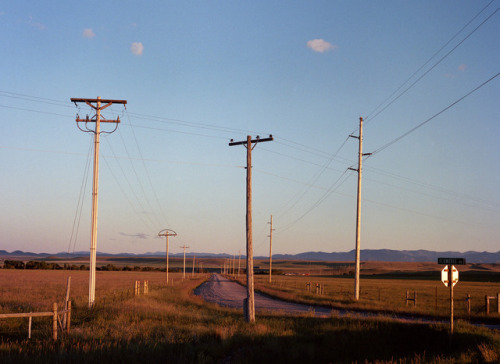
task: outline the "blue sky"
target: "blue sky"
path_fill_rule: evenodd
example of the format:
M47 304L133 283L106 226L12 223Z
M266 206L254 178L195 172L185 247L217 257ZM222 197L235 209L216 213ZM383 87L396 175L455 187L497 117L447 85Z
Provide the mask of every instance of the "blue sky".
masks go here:
M0 4L0 37L4 55L0 59L0 189L0 249L48 252L89 250L90 238L91 174L85 175L92 136L77 130L74 116L92 114L88 106L71 104L70 97L127 99L127 109L117 104L103 111L103 117L122 119L117 132L101 137L99 195L98 250L112 253L164 251L164 241L155 235L166 227L179 233L171 244L171 252L181 251L180 245L190 245L189 251L238 254L245 251L245 147L228 147L229 140L273 134L275 141L256 145L253 154L253 214L255 255L267 255L270 214L274 221L273 252L290 254L306 251L348 251L354 248L357 175L347 168L357 166L357 139L358 117L365 117L363 152L379 151L363 161L362 249L499 251L500 211L499 116L499 78L500 53L500 2L496 1L202 1L181 2L167 1L17 1ZM381 148L427 120L425 124L395 143ZM463 100L440 113L467 94Z

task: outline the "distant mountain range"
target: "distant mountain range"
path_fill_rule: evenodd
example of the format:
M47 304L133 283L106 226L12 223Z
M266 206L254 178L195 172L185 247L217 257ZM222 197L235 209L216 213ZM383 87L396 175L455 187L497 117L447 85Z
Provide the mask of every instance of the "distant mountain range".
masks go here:
M361 261L407 262L436 262L439 257L465 258L468 263L500 263L500 252L477 252L473 251L463 252L458 252L450 251L440 252L424 250L400 250L378 249L374 250L366 249L361 251ZM354 261L355 252L353 250L348 252L334 252L330 253L322 252L307 252L296 254L274 254L272 259L299 260L336 261ZM19 251L9 252L0 249L0 256L4 259L27 259L62 258L89 257L89 251L82 251L70 253L65 252L53 253L36 253ZM123 253L115 254L98 252L97 255L103 257L152 257L165 256L165 252L149 252L141 254ZM228 258L233 256L228 254L198 253L190 252L185 255L208 258ZM172 257L182 257L184 253L168 254ZM269 256L255 256L254 259L267 259Z

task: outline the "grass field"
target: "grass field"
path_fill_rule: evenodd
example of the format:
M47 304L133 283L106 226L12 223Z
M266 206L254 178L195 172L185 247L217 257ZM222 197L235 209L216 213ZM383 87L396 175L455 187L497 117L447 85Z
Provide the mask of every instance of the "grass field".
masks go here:
M373 278L361 277L360 301L353 301L354 284L352 278L342 278L323 276L274 276L270 285L268 275L255 275L255 287L262 292L285 299L304 303L324 305L330 307L379 311L400 312L433 316L449 316L450 295L449 288L445 287L440 281L430 280ZM490 316L485 314L485 296L496 296L500 291L499 283L475 282L459 282L454 288L454 303L455 315L463 319L476 320L480 319L500 323L500 316L497 312L497 300L491 300L490 309ZM466 300L468 293L470 295L471 311L469 315L466 309ZM406 291L410 292L408 297L413 298L416 291L416 306L413 301L406 302ZM316 294L316 285L321 285L324 294ZM240 274L240 280L243 284L246 278Z
M50 338L50 320L42 318L34 319L32 340L27 340L27 319L0 320L0 361L4 363L43 362L150 362L169 361L180 363L253 363L257 362L292 363L300 362L337 363L367 362L388 363L421 363L499 362L500 358L500 333L486 329L474 327L462 321L457 322L451 347L446 325L405 324L382 318L360 319L349 317L316 318L309 314L297 317L284 317L276 315L257 316L257 322L252 325L245 323L239 310L222 308L205 302L190 293L205 277L182 280L180 274L174 274L175 284L167 287L164 283L165 273L153 272L98 272L96 293L97 304L94 310L87 309L88 272L0 270L1 297L1 312L47 311L54 301L62 302L65 292L68 273L72 278L72 297L75 303L71 334L62 336L55 344ZM134 298L124 292L133 288L134 280L149 280L151 294Z

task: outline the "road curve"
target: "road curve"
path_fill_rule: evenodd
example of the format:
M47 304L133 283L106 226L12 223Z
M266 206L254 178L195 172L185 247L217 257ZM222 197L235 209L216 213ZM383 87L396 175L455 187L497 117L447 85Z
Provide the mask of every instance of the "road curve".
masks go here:
M194 293L209 302L213 302L223 306L243 309L243 300L247 297L246 288L217 274L213 274L209 280L195 289ZM257 292L255 294L255 307L256 311L278 311L287 314L299 314L303 313L314 312L316 316L327 316L332 313L332 309L322 307L306 305L288 302L266 296Z
M204 283L195 289L194 293L209 302L217 303L222 306L243 309L243 300L247 297L246 287L225 278L218 274L213 274L208 281ZM273 311L285 314L294 315L313 312L317 316L324 317L329 316L333 313L340 316L346 315L348 311L288 302L271 297L255 292L255 308L257 312ZM421 318L417 318L405 315L391 315L392 319L404 322L431 324L439 323L446 324L444 321ZM361 312L350 312L350 316L367 317L379 316L375 313ZM500 325L476 324L472 325L487 327L494 330L500 330Z

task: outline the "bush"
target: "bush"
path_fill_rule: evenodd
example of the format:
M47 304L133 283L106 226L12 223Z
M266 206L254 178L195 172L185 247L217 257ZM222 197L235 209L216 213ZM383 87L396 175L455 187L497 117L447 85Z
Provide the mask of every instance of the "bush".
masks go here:
M15 260L5 260L4 263L4 268L7 269L24 269L25 267L25 266L24 262Z

